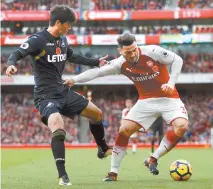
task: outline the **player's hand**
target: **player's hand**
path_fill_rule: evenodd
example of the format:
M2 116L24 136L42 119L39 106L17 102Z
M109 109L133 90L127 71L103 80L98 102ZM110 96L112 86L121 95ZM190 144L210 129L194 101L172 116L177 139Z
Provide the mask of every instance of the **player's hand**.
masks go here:
M72 78L70 79L66 79L63 84L67 85L71 87L73 86L75 82L74 81Z
M6 75L10 77L17 72L17 68L13 65L11 65L7 67L6 71Z
M106 60L108 57L108 55L105 56L100 58L99 61L99 67L101 67L108 63L108 61Z
M167 83L165 85L164 83L161 87L161 90L167 94L172 94L174 90L174 85Z

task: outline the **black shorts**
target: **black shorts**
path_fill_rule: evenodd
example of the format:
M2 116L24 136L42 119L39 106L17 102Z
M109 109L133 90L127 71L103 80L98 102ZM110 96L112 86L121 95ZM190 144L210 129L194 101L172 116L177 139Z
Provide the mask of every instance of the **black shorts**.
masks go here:
M87 106L89 102L88 99L76 92L71 90L65 90L67 91L63 91L61 96L56 98L55 97L51 98L46 98L48 97L37 99L36 98L35 105L36 107L39 111L42 117L42 122L47 125L48 119L51 114L54 113L58 112L63 115L72 119L74 119L75 116L80 114Z

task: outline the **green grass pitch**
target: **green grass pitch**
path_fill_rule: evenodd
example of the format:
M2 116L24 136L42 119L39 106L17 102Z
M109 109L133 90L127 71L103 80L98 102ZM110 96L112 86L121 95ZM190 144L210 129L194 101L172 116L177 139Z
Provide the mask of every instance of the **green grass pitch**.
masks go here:
M65 188L82 189L132 189L213 189L213 149L176 149L160 159L159 164L160 174L156 176L151 175L143 165L143 161L150 153L150 149L138 149L137 153L133 155L129 149L122 163L119 174L118 181L113 183L105 183L101 181L110 169L110 157L100 161L96 156L96 149L67 149L66 154L66 165L69 176L73 185ZM2 149L2 168L2 189L53 189L64 188L57 185L58 179L55 164L52 155L51 149ZM169 167L172 162L178 159L184 159L190 162L193 170L193 174L190 180L186 182L178 182L172 180L169 174Z

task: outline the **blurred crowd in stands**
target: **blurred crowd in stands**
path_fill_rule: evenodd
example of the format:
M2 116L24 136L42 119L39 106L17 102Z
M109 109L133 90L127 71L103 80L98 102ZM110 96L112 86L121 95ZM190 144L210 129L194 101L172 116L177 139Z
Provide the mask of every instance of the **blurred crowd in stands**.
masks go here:
M31 144L46 143L50 143L51 133L47 127L40 122L40 117L33 104L32 94L23 93L25 94L2 94L1 102L2 106L1 117L1 140L2 144L20 143L24 144L27 143ZM189 114L190 123L189 127L182 142L210 143L210 126L213 126L213 93L188 93L182 94L182 99L185 104ZM107 141L113 144L117 134L121 118L121 112L124 107L125 100L124 96L115 92L108 95L105 93L100 94L100 93L94 94L92 101L99 107L100 107L103 113L103 123L105 127ZM65 117L65 125L67 133L66 143L79 143L79 137L78 118L71 120ZM148 131L147 133L140 133L138 139L141 143L149 143L152 137L152 132ZM95 142L90 132L88 132L89 142ZM169 127L164 124L165 131ZM137 97L135 96L132 100L136 101Z
M211 0L179 0L179 7L181 8L192 9L196 9L209 8L213 8L213 1Z
M1 141L3 143L27 143L31 144L44 143L49 143L51 134L48 128L41 123L39 115L33 104L32 95L28 94L20 95L7 95L2 95L2 101L1 124L1 132L2 136ZM69 119L65 119L65 123L67 132L68 133L67 138L67 142L73 142L77 141L77 120L73 121Z
M178 54L183 58L184 62L184 64L182 70L183 73L189 73L202 72L204 73L209 72L213 73L213 54L203 53L187 53L183 51L180 50L176 53ZM18 70L18 74L30 75L32 72L31 61L29 57L26 57L18 62L17 66ZM74 64L67 63L65 67L64 73L67 74L78 74L88 69L88 67ZM4 75L7 67L7 59L9 55L3 54L1 56L1 74ZM84 56L97 58L103 56L99 54L97 54L93 55L87 52ZM110 55L107 60L111 60L117 57L117 55Z
M78 0L2 0L1 3L1 10L14 10L12 11L21 10L51 10L49 9L57 4L61 5L62 4L66 4L73 8L74 9L78 9L79 5Z
M165 1L167 0L92 0L89 5L89 9L92 10L155 10L167 8L166 3L173 0ZM2 0L1 3L1 10L48 10L53 6L56 4L66 4L68 5L74 9L78 10L80 9L80 5L79 0ZM198 8L200 9L213 7L213 1L211 0L179 0L179 1L176 6L180 8L186 8L191 9Z

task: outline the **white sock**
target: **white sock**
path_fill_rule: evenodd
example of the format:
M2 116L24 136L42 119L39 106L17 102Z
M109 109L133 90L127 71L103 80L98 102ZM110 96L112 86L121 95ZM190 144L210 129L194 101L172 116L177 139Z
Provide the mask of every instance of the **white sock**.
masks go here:
M160 145L153 154L152 156L157 159L159 159L159 157L161 157L165 155L171 147L173 145L171 144L170 143L166 138L167 137L164 137L161 142Z
M110 172L118 173L118 171L120 167L121 161L122 161L124 156L125 156L127 148L116 146L114 146L113 149L111 159L111 168Z
M135 153L137 148L137 144L132 144L132 152Z

